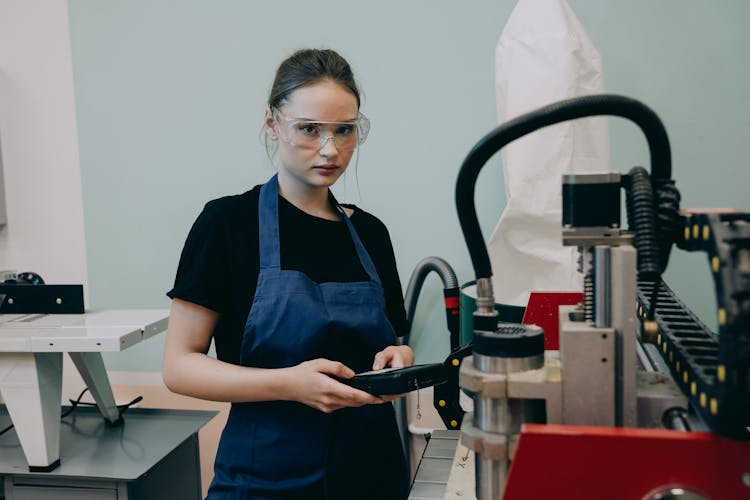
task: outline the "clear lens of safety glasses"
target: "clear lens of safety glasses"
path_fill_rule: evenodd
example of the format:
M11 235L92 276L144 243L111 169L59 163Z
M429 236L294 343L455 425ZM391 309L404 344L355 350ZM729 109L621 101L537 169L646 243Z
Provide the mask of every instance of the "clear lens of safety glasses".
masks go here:
M276 118L280 138L294 147L305 149L322 149L328 140L332 140L338 151L351 151L364 142L369 132L371 122L360 112L356 120L344 121L332 121L303 119L285 116L278 112Z

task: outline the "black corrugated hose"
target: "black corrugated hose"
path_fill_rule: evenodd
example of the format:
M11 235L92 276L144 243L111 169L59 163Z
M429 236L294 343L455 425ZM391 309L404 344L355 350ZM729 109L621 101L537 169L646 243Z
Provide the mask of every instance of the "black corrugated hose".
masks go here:
M659 249L657 241L656 213L656 205L650 176L644 167L633 167L623 182L626 192L627 217L629 228L634 234L634 245L638 252L638 260L637 264L639 278L651 281L660 275L660 262Z
M404 301L407 314L407 319L410 329L413 321L418 299L420 293L424 282L429 273L434 271L440 278L444 287L444 292L446 299L450 296L458 297L459 287L456 275L452 267L443 259L439 257L432 256L424 259L417 264L410 278L405 295ZM451 336L450 343L451 351L456 349L459 343L458 332L458 317L453 317L447 301L446 302L446 309L448 326ZM410 332L408 332L402 342L408 346L409 340Z
M654 180L656 210L657 242L659 246L660 266L660 273L663 273L667 266L673 243L677 240L678 234L682 227L679 213L681 196L675 185L674 181L670 179Z
M604 115L620 116L634 122L643 132L649 147L651 165L651 182L657 187L652 193L650 202L639 202L639 206L648 206L651 215L642 216L640 208L636 217L649 219L654 237L646 236L648 251L645 268L658 279L666 264L674 238L679 204L679 195L671 178L671 153L668 137L662 122L653 110L636 100L619 95L592 95L557 102L520 116L497 127L478 142L463 162L457 180L455 194L458 216L477 279L493 277L490 261L476 213L474 194L478 174L489 159L507 144L539 129L573 119ZM641 179L638 173L635 181L640 185ZM639 248L639 261L643 259ZM639 188L639 199L643 197Z
M679 207L680 195L672 180L667 180L654 190L650 176L644 167L633 167L623 181L626 192L626 203L629 228L634 234L634 245L637 249L639 278L653 283L647 316L647 320L653 320L655 312L661 280L661 275L666 268L671 248L679 228Z
M551 104L515 118L498 126L479 141L469 153L461 167L456 184L455 197L458 216L471 258L477 279L492 277L492 272L489 257L479 224L475 206L474 193L478 174L489 159L504 146L517 139L542 128L573 119L604 115L620 116L634 122L642 131L648 143L651 161L651 173L654 183L669 181L671 174L671 154L668 137L661 121L651 109L639 101L619 95L594 95L569 99Z

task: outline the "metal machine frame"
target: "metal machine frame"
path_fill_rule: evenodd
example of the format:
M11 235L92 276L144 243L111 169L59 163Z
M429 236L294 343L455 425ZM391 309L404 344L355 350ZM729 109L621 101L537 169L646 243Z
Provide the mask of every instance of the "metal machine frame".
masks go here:
M748 214L695 214L677 217L679 198L672 181L669 143L662 123L652 111L639 102L619 96L590 96L556 103L505 123L481 139L463 163L456 187L456 205L477 278L477 310L474 314L474 335L504 345L514 339L511 330L497 322L491 283L492 272L474 208L473 192L478 173L487 160L508 143L542 127L572 119L598 115L617 115L634 121L646 135L651 155L651 177L642 169L625 176L604 173L563 178L563 243L580 247L580 269L585 277L584 303L579 307L560 309L560 351L540 355L506 349L494 357L476 353L462 362L459 384L474 396L475 412L462 420L462 442L476 453L476 496L481 500L545 494L617 498L661 498L664 493L676 494L675 481L694 497L730 498L747 495L750 487L750 450L748 446L750 418L750 220ZM715 278L719 307L719 337L708 331L660 280L673 241L685 250L707 250ZM595 476L613 478L602 467L611 466L612 459L597 461L595 456L613 453L657 470L666 453L684 454L688 451L707 454L697 460L705 469L670 467L631 478L629 488L603 490ZM619 228L620 185L628 187L634 200L628 214L633 230L625 231ZM533 481L541 463L556 467L555 482ZM675 429L708 429L714 433L637 429L663 427ZM548 456L536 459L529 449ZM715 473L719 459L725 472Z

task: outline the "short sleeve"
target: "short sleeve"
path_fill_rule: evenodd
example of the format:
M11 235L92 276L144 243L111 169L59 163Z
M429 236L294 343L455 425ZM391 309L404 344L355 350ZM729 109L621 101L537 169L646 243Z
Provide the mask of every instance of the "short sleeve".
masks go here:
M227 302L226 291L226 261L228 238L226 232L226 226L217 207L210 202L205 207L194 223L187 237L180 259L176 275L174 286L167 294L172 299L176 298L197 304L221 313L225 310Z

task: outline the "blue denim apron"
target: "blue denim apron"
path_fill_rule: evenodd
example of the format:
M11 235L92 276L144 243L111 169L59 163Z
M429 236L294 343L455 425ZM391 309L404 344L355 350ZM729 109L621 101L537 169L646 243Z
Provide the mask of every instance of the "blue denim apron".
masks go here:
M399 500L407 497L409 481L392 405L385 404L343 409L327 414L298 402L270 401L233 404L221 438L215 464L215 474L207 499L358 499ZM357 372L370 370L376 353L395 342L395 333L385 314L384 293L374 265L351 223L338 205L369 281L315 283L300 271L281 269L278 218L278 180L275 176L261 188L259 206L260 270L254 300L245 326L240 361L242 365L263 368L290 367L311 359L324 358L342 362Z

